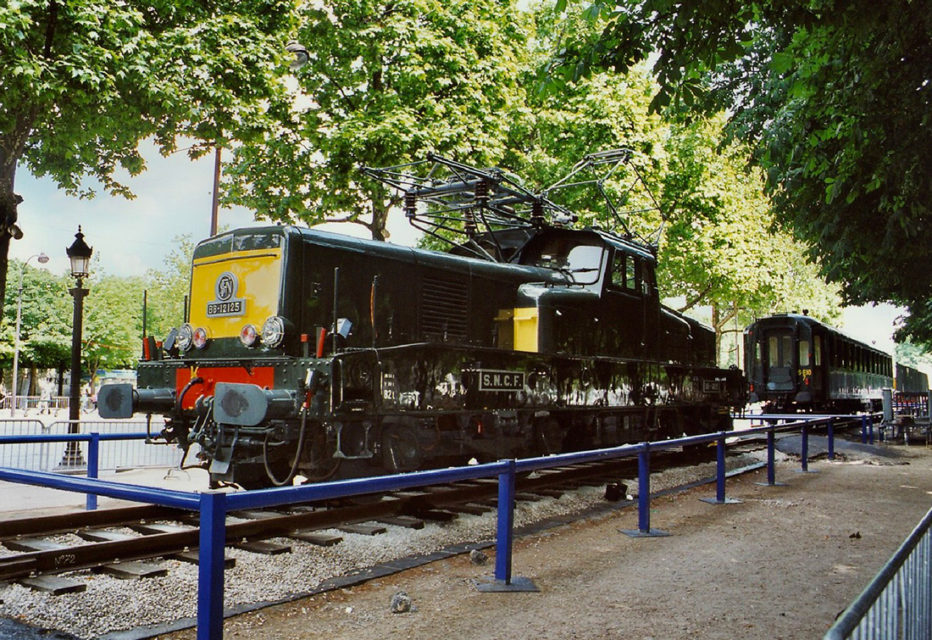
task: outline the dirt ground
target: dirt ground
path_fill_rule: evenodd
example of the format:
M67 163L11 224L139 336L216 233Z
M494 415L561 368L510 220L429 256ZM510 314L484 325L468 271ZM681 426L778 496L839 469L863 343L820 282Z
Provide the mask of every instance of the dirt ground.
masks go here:
M493 575L494 557L485 566L475 566L465 554L350 588L227 619L223 636L228 639L274 638L283 640L421 638L659 639L808 639L821 637L839 613L858 595L932 505L932 448L884 447L881 455L852 453L847 462L811 461L808 474L800 473L798 462L786 461L777 466L777 480L787 486L759 486L766 481L765 469L728 480L727 497L741 499L741 504L714 505L698 500L715 494L714 484L651 501L651 526L671 533L669 537L631 539L618 531L639 526L635 506L515 540L513 575L530 578L541 589L538 593L479 593L472 581ZM393 614L390 609L391 596L404 590L414 605L410 612ZM195 638L193 629L161 637L176 640ZM887 456L893 448L900 457Z

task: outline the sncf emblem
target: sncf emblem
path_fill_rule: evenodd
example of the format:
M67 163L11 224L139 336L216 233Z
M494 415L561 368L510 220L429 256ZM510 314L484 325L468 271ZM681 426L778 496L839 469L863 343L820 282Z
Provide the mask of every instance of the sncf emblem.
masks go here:
M523 372L517 371L491 370L480 369L476 371L479 383L478 387L480 391L511 392L523 390L525 377Z
M237 277L232 272L223 272L217 279L215 285L215 300L207 302L206 317L220 317L241 316L245 314L245 299L236 297L239 286Z

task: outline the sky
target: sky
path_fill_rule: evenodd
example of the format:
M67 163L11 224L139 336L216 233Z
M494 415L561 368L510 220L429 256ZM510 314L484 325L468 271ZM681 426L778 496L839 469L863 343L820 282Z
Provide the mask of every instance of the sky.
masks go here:
M22 239L11 243L10 257L22 260L44 251L51 259L45 267L56 273L67 272L68 264L65 248L71 245L80 224L86 242L94 249L95 266L112 275L142 275L150 268L161 268L172 247L174 239L188 233L196 242L209 236L213 183L213 154L191 162L183 150L164 159L153 146L144 146L142 150L149 169L136 177L124 179L137 197L132 200L107 195L99 190L95 198L84 200L68 195L47 178L37 179L21 168L17 174L15 191L25 199L19 207L19 225L25 234ZM242 208L220 210L218 217L221 229L269 224L255 221L252 212ZM400 213L398 219L388 226L394 241L413 243L416 239ZM359 225L329 225L347 234L368 237L368 231Z
M133 201L100 193L94 199L82 200L68 195L48 179L36 179L21 168L17 174L16 191L25 199L19 207L19 223L25 237L11 243L10 257L21 260L44 251L51 260L42 266L34 258L29 265L40 266L58 274L68 272L68 262L65 250L73 241L79 224L96 259L92 267L111 275L142 275L150 268L162 268L177 236L189 233L195 242L209 235L213 180L213 155L192 162L183 151L164 158L151 146L141 148L148 165L147 171L126 181L137 197ZM901 309L886 304L845 309L839 327L853 337L892 354L893 348L892 335L896 318L903 313ZM242 208L219 210L219 226L231 228L268 224L255 221L251 212ZM400 244L414 244L418 236L399 211L388 223L391 240ZM368 237L368 230L358 225L342 224L325 227L346 234Z

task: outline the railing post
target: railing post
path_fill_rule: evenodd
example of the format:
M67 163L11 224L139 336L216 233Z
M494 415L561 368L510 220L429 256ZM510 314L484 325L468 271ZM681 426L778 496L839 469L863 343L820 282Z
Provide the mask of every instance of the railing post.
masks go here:
M775 448L775 435L773 429L770 429L767 433L767 484L773 486L775 483L775 466L774 462L775 454L774 450Z
M197 628L197 640L222 640L223 634L224 566L225 541L226 537L225 521L226 517L226 494L215 491L207 491L200 495L199 574L198 587Z
M621 532L630 537L661 537L670 536L668 532L650 528L650 445L645 442L638 453L638 530L621 530Z
M725 439L722 435L717 441L717 453L716 476L716 503L724 503L725 499Z
M726 499L725 494L726 468L725 461L725 454L726 446L725 433L721 432L717 440L716 490L716 498L700 498L700 500L713 504L728 504L739 503L741 500L731 499Z
M764 486L785 486L785 483L775 481L775 436L773 428L772 428L767 431L767 483L755 483Z
M48 471L52 468L49 462L50 456L50 443L45 442L40 445L40 459L38 465L38 469L42 471ZM51 433L51 427L43 423L40 429L42 435L47 435Z
M809 454L809 423L805 422L801 427L801 450L800 454L801 460L801 466L800 473L818 473L815 471L810 471L808 462Z
M87 478L96 479L99 477L99 457L100 435L98 432L91 432L88 448L87 469ZM86 496L86 510L96 510L98 505L98 495L89 492Z
M512 545L513 541L514 498L515 488L515 460L508 460L507 470L499 475L498 492L498 509L497 522L495 579L510 585L511 579Z
M801 465L803 473L808 471L808 423L804 423L801 428Z
M862 415L860 419L861 421L861 440L862 444L867 444L867 417Z
M874 431L874 424L873 415L868 415L867 418L869 438L869 444L873 445L875 440Z
M834 418L829 418L827 425L827 434L828 460L835 460L834 439Z
M638 476L639 480L638 511L638 526L639 530L642 534L646 534L650 532L650 454L649 447L645 445L638 455Z
M482 592L499 592L508 591L513 592L540 591L529 578L512 577L512 557L516 461L512 459L505 461L507 467L499 474L498 489L496 551L495 574L491 581L476 582L477 589Z

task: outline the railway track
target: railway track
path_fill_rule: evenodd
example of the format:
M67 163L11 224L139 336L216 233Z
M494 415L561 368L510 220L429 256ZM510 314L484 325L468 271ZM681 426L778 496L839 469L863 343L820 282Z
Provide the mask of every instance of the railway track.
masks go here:
M167 571L157 560L165 558L196 562L199 537L196 513L155 506L132 507L0 521L0 542L11 554L0 557L0 580L18 582L30 588L60 594L83 590L84 581L70 579L67 574L88 569L122 578L135 578L164 575ZM364 503L310 503L277 510L229 513L226 529L227 545L261 554L288 553L290 548L281 538L328 546L340 542L341 537L321 531L339 529L349 532L374 534L384 531L387 525L422 529L426 521L450 521L459 515L492 512L496 508L497 480L487 479L386 494ZM606 485L622 500L626 492L620 480L637 476L637 460L623 459L556 468L517 479L517 501L530 501L559 496L582 485ZM672 454L658 454L652 466L655 470L696 463L695 457ZM740 450L747 451L746 441Z

